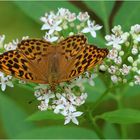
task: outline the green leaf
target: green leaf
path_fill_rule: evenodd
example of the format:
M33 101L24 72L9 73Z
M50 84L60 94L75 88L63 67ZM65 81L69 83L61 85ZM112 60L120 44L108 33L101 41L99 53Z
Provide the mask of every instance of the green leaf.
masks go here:
M62 115L53 113L52 111L39 111L35 113L28 117L26 120L33 121L47 120L48 119L55 120L64 119L64 117Z
M56 11L57 9L62 7L67 8L71 11L74 12L78 12L79 10L77 8L67 1L54 1L56 2L52 1L26 1L28 2L20 1L14 1L15 4L27 15L31 18L38 22L39 22L41 16L44 16L45 12Z
M114 1L93 1L95 2L91 1L84 1L89 8L93 10L91 11L94 11L96 14L98 16L103 20L106 31L106 33L109 33L109 29L108 20L114 4Z
M123 4L120 9L116 15L116 16L114 20L114 25L121 25L125 31L128 31L133 24L137 24L140 23L140 18L138 17L140 8L140 3L137 1L124 1Z
M6 97L6 95L2 93L0 93L0 114L5 132L6 133L8 138L15 138L15 134L16 135L22 132L32 130L30 129L35 127L34 126L32 123L29 123L25 122L25 117L26 119L27 115L24 111L25 110L23 110L10 99Z
M107 112L99 116L96 117L99 118L103 119L112 123L126 124L139 123L140 123L140 112L139 110L131 109L119 109L121 110L111 111L112 112Z
M128 84L127 86L125 86L124 96L126 97L130 97L140 95L140 86L136 85L135 85L132 87L131 88Z
M6 42L4 43L7 43L12 40L18 38L19 40L24 36L28 36L33 38L37 37L36 38L43 36L43 35L40 29L41 27L41 26L26 15L18 8L17 7L12 1L7 2L5 1L0 3L0 20L1 18L0 27L0 33L1 35L4 34L6 35ZM26 3L25 1L24 3ZM32 13L31 11L30 13Z
M103 128L103 132L106 139L119 139L120 137L117 131L117 129L114 125L109 123L105 123L104 127Z
M43 128L35 129L31 131L29 131L25 133L23 133L17 136L18 140L19 138L26 139L30 139L28 138L35 139L63 139L88 139L93 138L91 139L96 138L96 139L98 138L96 134L94 133L95 132L84 128L73 127L61 126L54 126L52 127L47 127Z

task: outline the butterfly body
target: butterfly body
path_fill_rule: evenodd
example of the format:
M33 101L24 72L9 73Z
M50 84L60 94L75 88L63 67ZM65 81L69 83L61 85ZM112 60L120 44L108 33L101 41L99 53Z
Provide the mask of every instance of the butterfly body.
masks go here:
M108 50L106 49L97 48L96 46L88 44L86 39L84 35L73 35L61 41L56 44L53 44L47 41L40 39L32 39L22 40L18 45L17 49L15 50L9 51L4 53L0 55L0 70L5 73L17 77L17 78L31 82L43 84L49 84L53 90L54 88L55 90L55 86L61 82L69 81L74 78L80 75L87 70L91 69L91 68L100 63L101 63L108 53Z

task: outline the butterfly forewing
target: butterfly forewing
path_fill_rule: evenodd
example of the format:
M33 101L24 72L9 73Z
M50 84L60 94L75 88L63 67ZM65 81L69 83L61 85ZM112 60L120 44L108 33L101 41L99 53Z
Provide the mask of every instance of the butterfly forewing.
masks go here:
M74 35L69 37L68 37L60 42L58 43L57 48L58 52L62 52L60 53L66 58L64 59L69 60L71 59L75 56L76 56L79 51L83 48L84 48L85 45L87 41L86 37L83 35Z
M34 39L27 39L29 40L24 40L19 43L17 49L15 50L10 51L6 52L1 55L0 56L0 69L7 74L9 74L21 79L26 80L32 82L46 84L48 83L47 74L48 58L48 53L50 53L55 50L51 50L54 49L50 43L46 41L42 40Z

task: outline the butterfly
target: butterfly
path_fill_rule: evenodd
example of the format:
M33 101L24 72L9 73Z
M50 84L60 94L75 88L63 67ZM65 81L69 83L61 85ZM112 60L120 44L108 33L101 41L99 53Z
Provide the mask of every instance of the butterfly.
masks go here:
M90 69L96 65L102 62L102 60L106 57L108 53L108 49L99 48L94 45L88 44L86 37L83 35L73 35L55 44L42 39L30 39L22 40L18 45L16 50L7 51L0 55L0 70L6 74L15 76L17 78L31 82L42 84L49 84L53 90L58 83L63 82L69 81L74 78L77 77L86 71Z

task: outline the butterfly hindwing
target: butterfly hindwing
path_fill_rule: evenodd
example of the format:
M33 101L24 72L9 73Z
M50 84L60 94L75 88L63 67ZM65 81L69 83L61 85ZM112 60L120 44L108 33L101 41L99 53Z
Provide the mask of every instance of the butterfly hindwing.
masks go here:
M9 75L13 75L18 78L22 79L33 80L33 76L30 70L29 69L29 64L27 60L16 50L12 50L7 52L6 52L0 55L0 68L2 72L4 72Z

